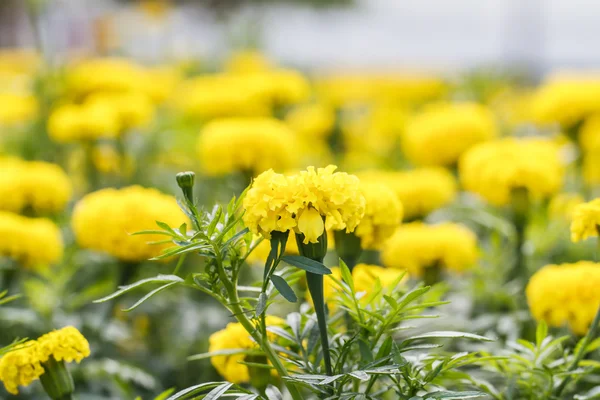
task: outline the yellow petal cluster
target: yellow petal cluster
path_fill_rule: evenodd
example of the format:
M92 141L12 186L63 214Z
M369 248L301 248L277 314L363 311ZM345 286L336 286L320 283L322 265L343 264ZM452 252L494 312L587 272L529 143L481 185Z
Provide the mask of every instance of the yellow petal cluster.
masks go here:
M38 109L38 103L34 96L28 94L14 93L0 93L0 126L17 124L32 121L36 116Z
M345 229L347 233L354 231L364 214L366 201L360 190L358 177L334 170L338 167L331 165L325 168L317 168L311 167L294 175L287 176L268 170L257 177L244 200L244 222L253 233L269 238L272 231L284 232L292 229L305 235L305 243L317 243L319 236L326 230L340 230Z
M113 107L116 111L118 117L120 129L127 129L147 126L151 121L154 115L154 105L148 96L140 92L97 92L87 97L86 101L94 103L95 102L107 104Z
M12 211L18 213L25 210L32 210L38 213L55 213L64 209L72 194L72 185L67 175L58 165L39 161L26 161L14 158L0 159L0 203L0 210Z
M313 139L323 139L327 137L331 134L335 124L336 115L333 109L323 104L316 103L298 106L286 114L285 121L296 133L303 137Z
M113 105L105 101L99 101L93 100L78 104L68 104L62 105L54 109L50 115L48 121L48 128L49 136L55 141L61 143L102 139L113 139L118 137L121 133L120 128L119 112Z
M574 207L571 225L571 239L574 243L588 238L599 236L598 226L600 225L600 198L588 202L582 203Z
M366 204L365 213L355 231L355 235L361 239L361 247L364 249L377 249L393 234L400 223L403 215L403 208L401 203L393 191L386 185L379 183L373 183L361 182L361 190L366 200Z
M74 362L79 362L90 355L89 343L75 327L69 326L43 335L36 340L31 340L20 345L0 358L0 379L9 393L18 395L18 386L27 386L40 377L45 371L43 364L51 357L57 361Z
M155 221L161 221L173 227L178 227L187 220L179 208L174 197L163 194L157 190L138 186L131 186L120 189L107 188L89 194L83 197L76 205L73 212L71 224L78 244L82 247L87 249L105 252L125 261L136 262L142 261L159 255L162 250L171 246L171 244L149 245L148 242L164 240L165 236L151 235L130 235L133 233L145 230L157 229Z
M579 335L584 335L587 331L600 304L600 292L598 288L600 284L600 264L588 261L581 261L571 264L548 265L537 271L531 278L526 289L527 299L531 313L536 320L545 321L551 326L562 326L567 324L572 331Z
M456 164L461 154L474 145L492 139L497 135L496 124L492 111L483 105L472 103L441 103L428 106L422 111L409 119L402 140L402 147L406 157L415 165L430 165L451 166Z
M454 223L445 223L430 225L418 222L401 225L390 239L384 243L381 255L383 265L392 268L405 269L413 276L422 276L425 268L437 266L453 272L462 272L473 267L478 257L477 237L472 231L462 225Z
M242 349L246 350L253 349L258 349L258 345L253 340L250 335L240 323L229 323L226 328L212 334L209 338L209 352L215 352L225 350ZM245 360L246 354L234 354L232 355L219 355L211 357L211 362L214 367L223 378L228 381L237 384L246 383L250 381L249 371L247 366L239 363ZM282 325L284 321L280 318L273 316L266 316L266 327ZM273 336L271 340L276 339Z
M388 186L396 195L402 205L405 220L411 220L425 216L431 212L452 202L457 194L457 185L454 176L446 169L439 167L426 167L405 171L367 171L359 174L361 182L378 183Z
M560 190L563 181L564 169L560 159L558 145L551 141L535 138L522 139L506 138L477 145L465 153L461 159L459 165L460 179L465 189L479 195L493 205L500 206L508 204L513 190L520 188L525 188L533 199L544 199L556 193Z
M282 170L293 167L296 159L296 135L284 123L273 118L246 118L245 117L216 119L206 124L199 137L197 149L205 173L211 175L219 175L237 172L245 172L254 175L271 168Z
M35 269L45 268L52 264L57 262L62 258L64 246L60 230L51 220L44 218L30 218L4 211L0 211L0 254L4 256L20 262L24 266Z

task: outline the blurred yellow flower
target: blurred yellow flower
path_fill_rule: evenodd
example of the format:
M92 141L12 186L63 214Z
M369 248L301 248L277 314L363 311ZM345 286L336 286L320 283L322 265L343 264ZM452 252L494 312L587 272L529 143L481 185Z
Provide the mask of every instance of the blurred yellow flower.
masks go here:
M335 111L331 108L319 103L300 105L291 110L285 117L285 121L290 127L293 130L301 136L312 139L317 138L323 139L327 137L332 133L335 123L336 118Z
M511 138L506 138L477 145L465 153L459 162L459 169L461 182L466 190L476 193L493 205L500 206L508 204L511 198L511 192L516 189L525 188L533 199L544 199L559 191L563 182L564 169L559 156L559 147L552 141L536 138L519 139Z
M600 235L599 231L600 219L600 199L596 199L589 202L582 203L574 207L571 225L571 241L576 242L586 239L590 237L596 237Z
M90 356L90 348L87 339L74 327L69 326L56 330L43 335L37 339L40 351L43 356L42 360L45 361L50 357L54 358L56 361L75 362L79 363L82 359Z
M68 104L60 106L53 110L48 120L48 131L50 136L54 141L62 143L81 141L95 140L105 138L113 139L119 136L121 132L120 116L116 107L108 102L95 100L91 100L80 105L72 104Z
M0 126L17 124L26 122L30 122L36 117L38 109L38 104L36 99L34 96L26 94L6 93L0 93Z
M409 274L416 276L423 276L425 268L438 267L454 272L459 273L474 267L478 257L477 237L472 231L462 225L454 223L444 223L432 225L417 222L401 225L390 239L385 242L381 255L382 263L387 267L407 270Z
M494 117L491 111L485 106L474 103L440 103L427 106L424 110L409 119L402 140L402 148L407 158L416 165L429 165L452 166L456 164L461 154L474 145L494 138L497 134Z
M600 305L600 292L598 288L600 284L600 264L588 261L580 261L572 264L547 265L536 272L531 278L526 289L526 293L531 313L535 319L545 321L551 326L559 327L567 324L575 334L584 335L587 331Z
M98 92L88 96L85 102L107 104L115 109L119 120L120 129L127 129L147 126L153 118L154 114L154 106L149 97L141 92Z
M73 212L71 224L78 244L83 248L105 252L125 261L134 262L139 262L159 255L161 251L172 246L168 244L148 245L149 242L164 240L165 236L155 235L130 235L136 232L152 229L156 229L156 221L161 221L173 227L178 227L188 220L179 208L174 197L163 194L156 190L137 186L132 186L121 189L106 188L86 195L77 203Z
M31 269L39 270L47 268L52 264L57 262L62 258L64 246L60 230L51 220L44 218L29 218L8 212L4 211L0 211L0 255L10 258L20 263L24 266Z
M238 74L249 73L257 73L267 71L273 68L267 57L258 51L254 50L243 50L232 53L227 60L224 67L225 71Z
M578 140L582 149L584 153L589 154L589 153L598 154L600 153L600 114L594 114L585 119L579 131Z
M578 193L560 193L553 196L548 205L548 214L550 218L565 220L570 222L573 218L576 207L585 201L582 195Z

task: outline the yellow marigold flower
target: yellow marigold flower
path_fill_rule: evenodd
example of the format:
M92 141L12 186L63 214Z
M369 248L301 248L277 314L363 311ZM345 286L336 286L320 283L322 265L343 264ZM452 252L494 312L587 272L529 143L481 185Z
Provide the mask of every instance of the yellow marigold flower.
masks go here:
M303 137L314 139L315 138L325 138L329 136L334 128L336 116L333 109L322 104L312 104L302 105L295 108L286 115L285 122L296 132Z
M402 204L405 221L425 216L431 212L450 203L455 199L457 192L457 185L453 176L448 170L438 167L428 167L405 171L369 171L359 174L361 181L372 183L380 183L390 187Z
M18 386L27 386L40 377L45 371L40 362L42 355L38 343L32 340L19 345L17 347L0 358L0 379L3 383L6 391L14 395L18 395Z
M464 154L459 163L460 179L465 189L476 193L492 204L498 206L509 204L512 190L519 188L527 189L530 196L534 199L541 199L546 198L559 191L562 184L564 169L559 156L559 147L553 142L537 138L521 139L508 138L480 144L475 146Z
M340 230L344 229L348 232L353 232L365 212L365 199L360 191L358 177L340 172L335 172L336 166L331 165L326 168L309 167L306 171L287 177L269 170L258 176L244 199L244 222L252 232L269 238L272 231L284 232L292 229L305 235L305 243L318 243L318 237L326 230Z
M527 298L531 313L535 319L545 321L551 326L562 326L567 324L572 331L579 335L585 335L600 305L600 292L598 288L600 284L600 264L588 261L581 261L572 264L548 265L537 271L531 278L526 289Z
M0 211L0 255L16 260L27 267L36 269L46 267L50 264L58 262L62 256L64 247L60 230L51 220L44 218L29 218L8 212L4 211Z
M273 118L229 118L215 120L207 123L200 135L198 143L198 152L205 172L210 175L218 175L231 173L239 171L256 174L271 168L283 170L294 166L296 157L296 136L284 123Z
M400 223L402 219L403 210L402 205L393 191L389 187L384 184L361 182L361 190L366 200L366 204L365 213L354 233L361 239L361 247L364 249L375 249L381 246L385 240L393 234Z
M41 58L39 53L33 49L21 48L9 48L0 50L0 72L10 72L14 74L33 74L40 65Z
M258 51L252 50L245 50L241 51L238 51L232 54L226 62L224 67L226 71L239 74L248 73L256 73L270 70L272 66L267 57Z
M584 153L589 154L591 153L596 154L600 154L600 114L595 114L585 119L585 121L579 130L578 140L582 149Z
M237 349L258 349L258 345L253 340L250 335L240 323L229 323L226 328L212 334L209 338L209 352ZM248 366L239 363L245 360L246 354L234 354L232 355L220 355L211 357L211 363L221 376L228 381L237 384L246 383L250 381ZM273 316L266 316L266 326L277 326L282 325L284 321L281 318ZM275 339L274 335L271 340Z
M497 135L494 117L491 111L483 105L472 103L442 103L429 106L409 120L402 141L402 148L408 159L413 163L419 165L431 165L450 166L454 165L465 151L476 144L491 139Z
M31 121L36 116L38 108L37 100L32 96L27 94L5 93L0 93L0 126L16 124Z
M250 86L256 88L261 95L269 104L277 106L295 104L305 101L310 95L311 88L307 79L299 71L280 69L258 73L242 75Z
M146 81L146 72L144 68L127 59L119 58L96 58L83 61L72 67L68 72L68 86L78 93L85 94L95 91L127 91L143 89Z
M60 106L53 111L50 116L48 122L48 129L50 137L54 140L61 143L77 141L94 140L104 138L117 138L121 132L120 114L116 107L112 104L106 101L100 101L94 98L80 105L68 104Z
M552 218L560 219L570 221L573 219L575 209L581 204L585 201L582 195L578 193L560 193L552 197L548 206L548 215Z
M478 256L477 238L475 234L463 225L452 223L443 223L435 225L430 225L417 222L401 225L390 239L386 241L382 249L381 258L384 265L391 268L405 269L413 276L422 276L425 268L437 266L453 272L462 272L474 266Z
M85 338L75 327L69 326L53 331L41 336L37 340L39 346L39 350L42 355L42 361L46 361L49 357L53 357L56 361L75 362L79 363L82 359L90 356L90 349L88 341Z
M10 211L18 213L29 208L38 213L55 213L64 209L72 194L72 185L66 173L57 165L39 161L28 161L12 158L0 159L0 168L2 172L0 176L0 210Z
M82 248L105 252L125 261L136 262L142 261L159 255L161 251L171 246L169 244L149 245L148 242L164 240L164 236L150 235L130 235L143 230L156 229L156 221L160 221L174 227L179 227L182 223L186 222L186 218L179 208L174 197L163 194L159 191L138 186L132 186L121 189L106 188L86 195L76 204L72 217L72 226L78 243Z
M600 199L596 199L589 202L580 204L574 207L571 225L571 239L574 243L588 238L599 236L598 227L600 224Z
M121 129L125 129L148 126L154 115L154 106L149 97L141 92L101 92L90 95L86 100L88 102L98 102L102 104L106 104L112 107L116 110L118 116Z
M587 185L600 185L600 157L595 153L591 153L585 155L583 159L582 171L583 177Z

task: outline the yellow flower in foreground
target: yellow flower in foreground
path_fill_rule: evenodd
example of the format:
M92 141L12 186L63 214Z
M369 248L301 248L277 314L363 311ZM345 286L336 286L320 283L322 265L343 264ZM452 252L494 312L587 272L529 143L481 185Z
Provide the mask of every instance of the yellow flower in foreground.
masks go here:
M55 330L42 336L37 339L41 352L44 358L53 357L56 361L79 362L90 355L90 349L88 341L85 338L76 328L70 326Z
M600 225L600 198L586 203L579 204L574 208L571 226L571 239L574 243L588 238L599 236L598 226Z
M361 247L364 249L376 249L380 247L386 239L390 237L395 231L402 219L403 209L402 205L393 191L387 186L383 184L361 182L361 190L366 200L366 206L364 215L354 233L361 239Z
M51 220L44 218L29 218L8 212L0 211L0 254L15 260L30 268L36 269L48 267L51 264L58 262L62 257L64 246L60 230Z
M588 261L581 261L573 264L548 265L539 270L532 276L526 289L526 293L531 313L535 319L545 321L551 326L561 326L568 324L571 330L578 335L585 335L593 319L600 304L600 292L598 288L600 284L600 264Z
M253 233L262 235L269 239L272 231L284 232L293 229L297 233L305 234L304 243L317 243L320 235L327 229L354 231L365 211L365 199L360 191L358 177L349 174L335 171L336 167L331 165L326 168L316 169L312 167L295 175L287 176L274 173L271 169L258 176L244 199L244 207L246 211L243 218L245 223Z
M210 175L218 175L231 173L239 171L255 174L271 168L283 170L293 167L296 161L296 136L284 123L273 118L229 118L214 120L206 125L200 135L197 146L199 155L204 171Z
M511 198L511 192L515 189L525 188L533 199L544 199L558 192L562 184L564 171L559 155L559 147L551 141L536 138L524 139L507 138L477 145L465 153L461 159L459 165L460 179L465 189L478 194L493 205L500 206L508 204Z
M435 225L429 225L417 222L401 225L393 236L385 243L381 254L381 258L384 265L391 268L405 269L413 276L422 276L425 268L437 266L453 272L462 272L473 267L478 257L477 236L463 225L452 223L443 223Z
M6 354L0 358L0 379L8 392L14 395L18 395L18 386L27 386L40 377L44 373L44 369L41 365L40 361L42 357L38 345L36 341L27 341Z
M161 221L173 227L178 227L188 220L179 208L174 197L160 193L159 191L138 186L132 186L121 189L103 189L86 195L76 204L72 217L72 226L78 244L84 248L99 251L103 251L123 260L133 262L143 261L156 256L163 250L172 246L169 244L149 245L148 242L164 240L165 236L151 235L130 235L143 230L156 229L156 221Z
M238 349L249 350L255 349L259 352L259 347L253 340L250 335L240 323L229 323L226 328L212 334L209 338L209 352ZM239 363L246 359L246 354L232 354L230 355L220 355L211 357L211 363L221 376L228 381L237 384L246 383L250 381L248 366ZM266 326L277 326L283 324L283 319L272 316L266 316ZM269 339L274 340L275 336Z
M285 121L290 127L293 130L301 136L312 139L317 138L326 138L332 133L335 123L336 118L335 111L331 108L322 104L317 103L298 106L289 112L285 117Z
M494 117L491 111L483 105L472 103L442 103L429 106L409 120L402 141L402 147L408 159L416 165L430 165L451 166L456 164L461 154L475 144L491 139L497 135Z
M428 167L405 171L369 171L358 174L362 182L371 183L380 183L385 185L392 189L401 203L403 208L405 221L425 216L431 212L450 203L455 199L457 192L457 185L453 176L448 170L438 167Z
M8 93L0 93L0 126L5 125L9 125L32 121L36 115L38 108L37 101L34 96L28 95Z
M14 158L0 159L0 168L2 172L0 176L0 210L19 212L29 209L39 213L55 213L63 210L72 195L72 185L66 173L57 165L39 161L26 161Z

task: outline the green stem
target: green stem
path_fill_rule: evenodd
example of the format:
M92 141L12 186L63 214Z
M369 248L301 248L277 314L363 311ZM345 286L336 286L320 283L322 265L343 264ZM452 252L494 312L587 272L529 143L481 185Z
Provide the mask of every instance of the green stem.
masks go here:
M306 272L307 284L314 306L321 338L325 366L327 375L332 376L333 374L331 363L329 344L327 331L326 312L323 294L323 275L315 274L310 272Z

